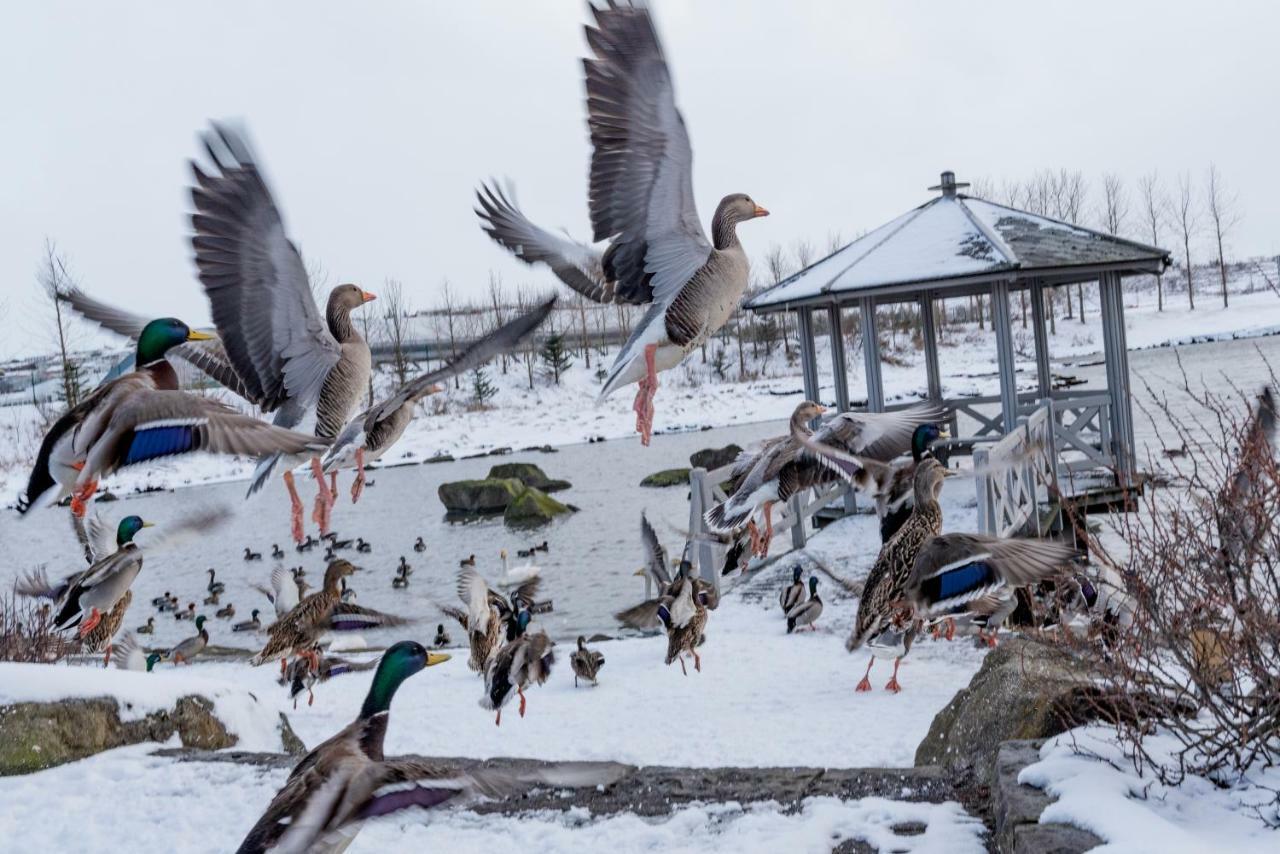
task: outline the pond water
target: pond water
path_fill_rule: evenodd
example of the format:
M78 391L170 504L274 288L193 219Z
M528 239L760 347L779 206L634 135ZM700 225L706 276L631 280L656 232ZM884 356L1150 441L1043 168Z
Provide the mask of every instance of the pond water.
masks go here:
M690 453L701 448L747 443L782 432L785 423L774 421L692 433L655 436L649 449L632 439L562 447L557 453L519 452L510 455L378 470L358 506L345 497L350 475L345 475L333 525L343 538L361 536L374 545L371 554L343 553L366 570L350 580L361 604L423 621L412 632L429 639L440 619L431 602L457 603L454 580L461 559L475 553L479 570L492 580L499 573L499 549L509 549L513 565L525 563L515 551L546 539L551 549L535 557L544 578L544 595L554 600L554 612L539 619L554 637L617 630L610 614L640 599L644 584L632 574L639 565L638 518L645 509L671 552L680 549L687 524L687 488L641 489L639 481L654 470L686 465ZM319 584L325 562L320 549L299 556L288 543L287 499L279 482L251 500L243 500L244 483L223 483L131 497L99 506L109 520L134 512L161 525L199 504L227 503L236 511L232 522L210 537L162 549L149 556L135 587L135 601L125 625L132 629L154 612L148 601L167 590L200 606L208 567L214 567L228 588L221 601L234 603L240 621L256 606L271 614L270 605L248 584L267 581L273 564L269 552L274 542L286 548L285 565L304 565L310 583ZM581 510L534 532L506 529L500 517L461 524L447 521L435 490L444 481L483 477L493 463L536 462L550 477L568 479L574 486L555 496ZM65 509L52 508L22 519L13 511L0 511L0 590L21 572L43 562L55 576L79 568L79 558ZM1177 348L1191 385L1226 390L1227 380L1253 393L1270 379L1264 357L1280 364L1280 338L1210 343ZM1182 375L1172 348L1131 352L1134 394L1147 401L1144 381L1183 411L1186 406ZM1055 369L1087 380L1086 389L1104 384L1100 359L1058 363ZM1139 445L1159 455L1159 426L1135 406L1135 431ZM230 621L212 619L213 607L204 607L214 643L249 646L254 640L230 632ZM171 643L191 633L190 623L160 615L154 643ZM393 590L391 583L399 556L404 555L416 570L408 590ZM555 435L513 437L513 442L556 442ZM241 558L245 546L265 555L262 561L246 562ZM421 535L428 551L416 554L411 547ZM379 644L393 638L372 632L367 640ZM307 500L313 494L308 480L300 478Z

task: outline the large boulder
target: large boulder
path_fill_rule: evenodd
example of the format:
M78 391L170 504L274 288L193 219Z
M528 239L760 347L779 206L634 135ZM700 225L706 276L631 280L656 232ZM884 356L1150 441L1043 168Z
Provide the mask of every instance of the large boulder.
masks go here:
M165 742L177 734L183 746L207 750L216 750L235 746L238 740L215 715L213 703L201 695L179 697L172 709L153 711L139 718L126 713L123 721L118 700L109 697L64 699L54 702L20 702L0 706L0 776L29 773L87 757L112 748L149 741ZM287 719L281 716L281 736L284 744L301 744L289 726Z
M537 465L529 463L507 463L491 467L488 478L507 479L513 478L522 482L525 486L534 488L546 493L567 489L572 486L568 481L549 478Z
M1103 844L1103 840L1090 832L1074 826L1060 823L1040 823L1040 815L1054 800L1043 790L1018 782L1020 771L1040 759L1039 740L1008 741L999 746L993 770L990 799L996 850L1004 854L1081 854Z
M742 452L742 448L735 444L730 444L720 448L708 448L697 451L690 455L690 467L695 468L703 468L709 471L728 465Z
M988 655L978 673L936 716L915 754L916 766L939 765L961 773L972 772L979 783L989 785L999 744L1011 740L1046 738L1091 719L1092 688L1087 664L1064 649L1028 639L1011 637Z
M526 487L520 480L512 478L487 478L443 483L438 487L438 496L448 511L458 513L496 513L504 511L508 506Z
M642 487L659 488L675 486L689 485L690 468L674 468L659 471L649 475L642 479L639 485Z
M513 527L529 527L547 523L562 514L572 512L572 508L552 498L536 488L528 487L515 497L507 507L504 514L504 523Z

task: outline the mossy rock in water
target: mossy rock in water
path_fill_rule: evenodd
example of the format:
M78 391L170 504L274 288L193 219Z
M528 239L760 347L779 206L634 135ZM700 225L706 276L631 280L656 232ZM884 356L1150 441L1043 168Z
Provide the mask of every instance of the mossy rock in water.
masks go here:
M674 468L656 472L646 477L640 482L640 486L658 488L685 485L689 484L690 468Z
M510 504L526 487L520 480L512 478L486 478L442 483L438 488L438 497L450 513L495 513L504 511Z
M568 481L549 478L536 464L526 463L509 463L492 466L488 475L489 478L513 478L522 482L525 486L534 488L546 493L567 489L572 486Z
M721 448L708 448L697 451L690 455L690 464L692 468L703 468L709 471L728 465L733 462L742 451L741 447L735 444L730 444Z
M515 497L507 507L504 516L505 524L515 527L528 527L544 524L563 514L573 512L572 508L552 498L537 488L528 487Z

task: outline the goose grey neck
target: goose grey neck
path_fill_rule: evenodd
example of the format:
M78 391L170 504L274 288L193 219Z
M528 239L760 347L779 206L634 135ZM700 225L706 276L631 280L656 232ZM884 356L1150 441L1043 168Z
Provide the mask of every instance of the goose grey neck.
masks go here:
M740 245L736 232L737 219L731 213L717 211L712 221L711 226L714 248L722 251Z
M343 343L361 338L350 317L350 308L335 301L331 301L326 308L326 322L329 330L336 340Z

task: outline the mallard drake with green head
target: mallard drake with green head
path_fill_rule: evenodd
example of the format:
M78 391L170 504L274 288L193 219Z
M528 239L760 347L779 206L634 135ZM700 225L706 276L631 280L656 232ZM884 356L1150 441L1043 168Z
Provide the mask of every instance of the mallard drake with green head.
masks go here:
M590 682L593 686L598 684L597 679L598 673L605 663L605 658L602 654L587 647L585 637L579 636L577 640L577 647L570 657L570 664L574 674L574 684L576 688L580 679Z
M105 383L54 423L45 436L19 508L21 512L71 493L73 514L83 515L100 479L123 467L163 457L201 451L226 454L293 453L324 447L313 437L269 425L215 401L178 390L176 373L165 357L170 350L189 341L210 338L175 318L162 318L149 322L139 335L136 352L137 370Z
M331 562L326 570L322 588L302 600L268 629L268 639L262 650L249 660L254 666L288 657L300 650L310 650L320 637L330 630L333 613L340 603L341 589L340 580L356 571L356 567L346 560L338 559ZM286 665L282 662L282 672Z
M197 615L195 619L196 634L183 640L170 651L168 656L176 666L183 663L190 664L191 660L203 652L208 644L209 638L208 631L203 627L207 617L203 615Z
M500 648L490 662L485 674L485 693L480 702L482 708L496 711L495 725L500 725L502 708L511 698L513 689L520 699L518 712L521 717L525 716L527 701L523 689L532 685L541 685L547 680L555 660L554 644L543 631L527 632L531 614L523 609L517 616L519 632L517 637Z
M811 631L816 631L816 621L823 611L823 603L817 592L819 581L817 575L812 575L808 581L809 595L807 600L797 602L787 613L787 633L790 634L798 628L809 627Z
M779 597L779 605L785 617L795 606L804 600L805 586L801 579L803 570L802 566L796 565L792 571L792 582L781 589Z
M159 652L146 653L137 640L133 633L127 632L115 643L111 657L117 669L151 672L156 664L164 658L163 654Z
M519 633L518 613L531 609L540 585L540 578L532 578L513 591L509 600L489 587L484 578L473 568L466 567L458 572L457 588L459 597L466 605L466 611L444 605L441 610L456 620L468 633L470 652L468 668L483 675L503 642L513 640Z
M905 598L905 589L917 556L930 539L941 533L942 511L937 500L943 481L952 473L935 459L925 459L916 467L914 485L914 507L908 520L882 548L865 581L853 630L846 642L846 649L851 652L867 644L873 653L863 678L856 687L858 691L870 690L869 673L876 657L894 658L894 675L885 688L896 693L901 689L896 677L901 660L909 650L918 627L910 604Z

